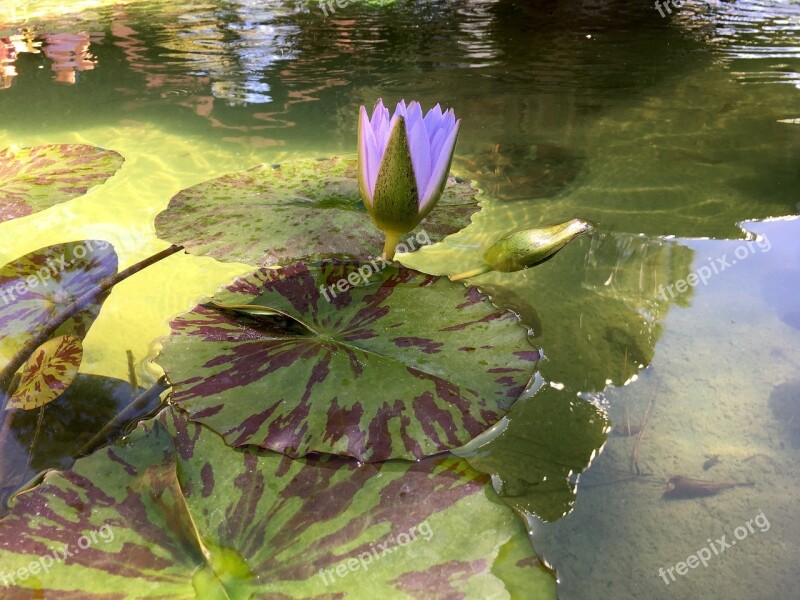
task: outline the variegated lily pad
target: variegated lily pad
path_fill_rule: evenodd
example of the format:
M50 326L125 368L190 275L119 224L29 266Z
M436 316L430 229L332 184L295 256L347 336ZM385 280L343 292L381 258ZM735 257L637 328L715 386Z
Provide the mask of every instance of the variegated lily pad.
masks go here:
M10 398L6 408L13 409L31 410L46 405L63 393L76 377L83 357L83 350L81 340L74 336L66 335L51 339L40 346L23 367L19 385Z
M0 151L0 222L28 215L85 194L89 188L103 183L119 169L124 160L121 155L113 151L82 144L53 144L26 148L6 148Z
M415 459L460 446L498 421L527 387L540 354L527 342L527 332L511 312L496 309L476 289L393 265L368 265L328 263L314 268L299 264L278 270L264 269L237 280L214 297L215 305L201 305L171 321L172 332L158 360L175 388L171 399L197 420L220 432L233 447L251 444L296 456L321 452L351 456L363 461L379 461L397 457ZM277 310L259 311L247 306L257 305ZM220 305L241 307L221 311Z
M511 599L510 590L525 590L524 598L555 598L555 581L537 565L522 522L496 498L486 477L472 470L460 459L438 457L415 463L393 462L364 466L351 459L325 457L291 460L274 453L230 450L218 436L167 408L156 420L140 425L123 446L112 446L76 463L71 471L48 474L42 486L15 497L11 514L0 522L0 561L12 597L25 597L34 590L37 598L248 598L341 600L370 598L415 599Z
M358 188L356 159L333 158L324 160L300 160L275 166L265 165L206 181L180 192L172 198L167 209L158 215L155 222L158 237L185 247L189 253L210 256L222 261L242 262L256 266L286 265L300 260L313 261L329 258L368 261L381 254L384 236L372 223L361 201ZM467 181L459 181L451 177L436 208L408 238L412 242L407 248L412 251L422 245L437 242L469 225L472 215L480 208L476 198L477 190Z
M118 260L113 248L108 242L96 240L83 240L45 247L23 256L0 268L0 367L5 365L11 356L22 347L34 331L54 316L57 312L89 290L105 278L117 274ZM82 339L99 312L104 296L98 298L93 304L70 319L55 332L54 337L62 335L72 335Z

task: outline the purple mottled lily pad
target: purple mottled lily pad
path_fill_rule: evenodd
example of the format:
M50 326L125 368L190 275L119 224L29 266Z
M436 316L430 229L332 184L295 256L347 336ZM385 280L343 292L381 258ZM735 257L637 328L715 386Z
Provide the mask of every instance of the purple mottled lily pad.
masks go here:
M108 242L99 240L83 240L45 247L23 256L0 268L0 366L4 366L12 355L20 349L34 332L67 305L91 289L102 280L117 273L118 262L116 253ZM83 340L107 295L98 298L87 308L68 320L52 336L71 335Z
M14 409L31 410L48 404L61 395L77 377L83 355L81 339L74 336L66 335L50 339L39 347L22 368L20 382L7 403L7 408Z
M53 144L24 148L6 148L0 151L0 222L22 217L42 210L85 194L92 187L103 183L119 169L125 158L113 151L82 144Z
M394 265L328 263L317 266L294 265L280 269L262 269L236 281L213 297L215 304L206 303L172 320L170 335L158 360L173 385L172 400L191 416L222 434L231 446L254 445L296 456L319 452L351 456L368 462L397 458L416 459L461 446L497 422L527 387L540 355L527 341L527 331L512 312L495 308L476 289ZM274 314L246 307L255 305L275 309ZM221 311L220 305L240 308Z
M362 465L352 459L316 456L297 460L255 450L234 451L218 436L169 407L154 420L139 425L123 445L111 446L77 462L70 471L49 473L41 486L14 498L11 513L0 522L0 562L11 597L24 597L33 589L37 598L248 598L341 600L383 597L403 599L460 598L471 600L511 597L508 591L524 589L530 598L555 598L555 580L537 565L523 523L495 496L487 476L475 472L462 459L437 457L416 463L398 462ZM47 572L29 567L49 556Z
M180 192L172 198L167 209L157 216L155 223L158 236L175 244L183 245L191 254L206 255L222 261L241 262L257 266L286 265L300 260L315 261L328 258L367 261L381 254L384 236L372 223L360 199L357 180L356 159L333 158L322 160L299 160L275 166L264 165L203 182ZM412 241L406 247L411 251L424 244L435 243L469 225L473 214L480 208L476 195L478 191L468 182L450 177L436 208L407 239Z

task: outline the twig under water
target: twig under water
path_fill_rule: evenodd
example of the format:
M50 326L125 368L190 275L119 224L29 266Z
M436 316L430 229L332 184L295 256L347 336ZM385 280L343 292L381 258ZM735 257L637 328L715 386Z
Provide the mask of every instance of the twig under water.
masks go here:
M132 401L99 431L90 441L85 444L77 454L75 458L88 454L98 446L105 442L111 432L118 429L136 413L146 408L165 391L170 387L165 376L161 376L155 384Z
M659 385L651 397L643 419L641 429L638 434L633 448L632 457L632 472L636 475L640 475L641 473L638 462L638 453L640 444L648 425L651 412L660 387Z

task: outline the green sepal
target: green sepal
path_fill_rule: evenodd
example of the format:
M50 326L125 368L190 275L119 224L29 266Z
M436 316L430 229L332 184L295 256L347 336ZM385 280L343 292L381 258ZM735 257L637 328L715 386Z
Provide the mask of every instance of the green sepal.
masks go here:
M488 249L484 255L484 260L493 270L503 272L511 272L528 268L549 258L578 236L592 229L590 224L580 219L574 219L568 222L541 228L523 230L506 235Z
M378 172L372 206L371 215L377 227L382 231L402 234L412 230L420 222L419 209L419 196L406 132L405 119L399 116L392 130Z

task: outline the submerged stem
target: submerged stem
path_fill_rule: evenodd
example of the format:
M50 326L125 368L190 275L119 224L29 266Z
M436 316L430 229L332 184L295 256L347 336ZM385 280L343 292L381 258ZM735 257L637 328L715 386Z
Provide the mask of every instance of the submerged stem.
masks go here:
M484 265L484 266L473 269L456 275L450 276L450 280L454 282L473 277L489 272L491 269L488 265Z
M120 428L136 413L145 409L151 404L165 391L170 387L165 376L162 376L147 390L133 400L98 432L82 448L73 458L86 455L98 446L105 442L111 433Z

